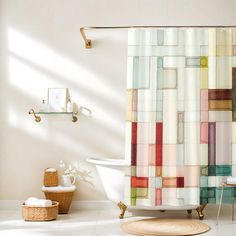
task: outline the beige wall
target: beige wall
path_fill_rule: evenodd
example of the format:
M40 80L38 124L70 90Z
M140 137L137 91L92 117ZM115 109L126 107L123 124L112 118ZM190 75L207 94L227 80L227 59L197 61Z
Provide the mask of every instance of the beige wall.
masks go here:
M106 198L99 178L93 166L87 164L84 160L88 157L105 157L124 158L124 131L125 103L126 59L126 50L127 30L114 30L92 31L87 33L94 41L94 49L85 50L79 31L80 26L92 25L96 26L121 25L236 25L235 11L236 7L236 0L193 0L142 0L116 0L112 1L104 0L42 0L38 1L30 0L0 0L0 116L0 199L20 200L30 196L42 196L40 190L44 168L50 166L58 167L59 160L74 162L78 161L82 162L85 169L92 170L94 187L83 183L78 183L79 189L75 199L89 200ZM77 123L73 124L68 117L43 117L43 122L37 125L27 113L30 108L37 106L46 95L47 87L66 87L70 88L72 99L81 105L90 108L93 113L92 119L82 116Z

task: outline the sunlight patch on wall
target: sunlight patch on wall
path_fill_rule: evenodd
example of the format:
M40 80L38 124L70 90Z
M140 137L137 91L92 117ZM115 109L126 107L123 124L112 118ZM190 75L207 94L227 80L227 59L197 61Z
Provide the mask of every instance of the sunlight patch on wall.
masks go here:
M42 121L39 123L35 123L33 116L25 117L29 115L27 114L24 116L19 115L19 108L11 105L8 110L8 119L9 125L15 128L23 131L30 136L36 139L39 139L46 142L50 142L53 147L70 151L71 153L78 154L82 153L86 154L91 152L91 145L89 144L78 142L78 138L74 138L62 131L58 131L57 126L61 126L64 122L68 122L68 117L57 117L56 127L50 128L50 123L55 122L55 116L53 117L42 116Z
M47 46L28 36L12 28L8 28L8 35L9 61L9 81L12 86L22 91L26 94L38 99L39 101L47 97L47 88L52 87L68 87L72 81L78 87L71 86L70 90L73 101L78 102L78 105L86 106L93 111L93 118L101 124L108 127L113 127L112 132L116 132L120 134L124 124L118 120L120 119L114 119L114 113L108 109L106 102L109 104L114 104L114 110L116 106L122 107L124 98L113 89L106 85L106 80L100 77L93 72L87 70L73 61L57 53ZM79 92L81 90L83 94Z
M83 153L87 153L90 151L88 146L87 148L85 144L83 144L79 143L77 139L73 138L72 138L64 133L56 132L58 131L55 130L51 131L51 142L56 146L65 148L71 152L78 153L76 154Z
M103 82L104 78L100 78L99 75L87 70L73 61L66 57L59 54L53 50L42 43L37 41L26 35L18 31L13 28L8 28L8 47L10 52L21 57L30 62L44 69L62 77L67 81L72 82L76 84L82 89L86 89L90 92L95 93L100 96L105 96L110 98L115 102L120 103L119 95L117 96L116 92L109 87ZM18 77L21 75L19 73Z
M55 80L50 79L47 75L38 71L16 58L10 56L9 61L9 78L11 85L12 85L26 94L36 98L39 102L47 97L47 87L66 87L62 84ZM73 101L78 101L78 105L82 105L86 104L87 107L92 110L95 115L96 120L105 125L114 126L113 130L119 130L123 128L123 124L115 119L108 111L103 109L95 102L82 97L74 90L70 90Z
M116 132L120 133L124 127L124 122L121 121L123 120L118 119L114 119L114 112L109 109L106 109L106 104L103 104L103 108L99 102L90 98L90 93L85 96L81 96L74 88L70 89L70 93L72 96L72 100L78 104L78 106L83 106L91 110L92 112L92 117L86 119L92 119L106 127L112 127L112 132ZM116 110L116 105L114 105L114 110Z
M8 110L8 120L10 125L15 128L20 129L27 133L31 136L41 140L48 141L49 138L47 129L43 128L45 127L40 126L33 121L32 120L30 116L29 119L25 119L25 117L21 117L17 112L17 111L16 107L11 106Z
M48 76L41 72L36 70L35 69L16 58L10 55L9 60L9 81L11 85L12 85L26 94L39 99L41 100L42 99L46 97L48 87L53 87L57 86L59 87L63 87L62 84L55 81L52 81Z
M13 127L17 129L23 130L25 132L29 135L37 139L44 140L42 141L49 142L49 140L51 144L56 147L65 148L65 149L75 153L87 153L89 152L89 148L88 146L87 148L85 144L78 145L78 140L72 138L64 133L60 132L58 132L56 128L54 129L49 129L49 123L52 122L53 117L50 117L46 118L45 116L41 118L43 119L39 125L39 123L35 123L34 118L30 116L26 118L25 116L19 116L19 114L16 107L12 106L8 108L8 118L9 124ZM60 125L60 122L58 122L58 125ZM62 121L66 119L65 117Z

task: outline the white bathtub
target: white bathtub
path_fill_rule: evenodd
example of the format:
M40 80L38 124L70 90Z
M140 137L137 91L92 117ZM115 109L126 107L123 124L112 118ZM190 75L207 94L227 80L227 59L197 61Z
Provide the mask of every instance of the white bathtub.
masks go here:
M108 199L116 203L121 202L119 201L124 202L124 170L125 166L129 166L124 160L116 159L105 159L93 158L89 158L88 157L87 162L94 164L96 167L100 177L106 193ZM136 209L157 210L188 210L195 209L200 206L198 205L186 205L182 206L164 206L146 207L148 206L142 207L136 207L128 206L129 209Z

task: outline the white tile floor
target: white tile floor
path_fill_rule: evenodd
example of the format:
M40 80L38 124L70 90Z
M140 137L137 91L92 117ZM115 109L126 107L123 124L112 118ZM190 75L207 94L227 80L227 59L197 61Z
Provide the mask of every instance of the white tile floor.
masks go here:
M114 208L107 211L103 210L95 211L72 211L67 215L59 215L57 221L43 222L25 222L22 220L20 211L12 211L0 210L0 236L13 236L32 235L37 236L41 235L48 236L63 236L61 235L70 236L78 235L81 236L116 236L127 235L120 230L120 225L122 222L150 217L177 218L186 218L187 216L186 211L167 211L163 213L157 211L127 212L125 220L119 220L118 218L119 210ZM230 206L223 206L219 226L216 226L216 216L217 208L214 206L208 206L205 210L205 219L202 221L211 226L211 231L201 235L212 236L218 236L222 235L227 236L235 236L236 232L236 222L231 222L231 210ZM192 218L194 219L198 219L195 211L193 211Z

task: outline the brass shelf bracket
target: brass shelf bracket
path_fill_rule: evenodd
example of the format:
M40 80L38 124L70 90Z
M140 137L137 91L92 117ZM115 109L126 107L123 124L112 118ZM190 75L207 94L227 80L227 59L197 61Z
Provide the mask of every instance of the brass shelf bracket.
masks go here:
M72 122L77 122L78 119L77 114L78 113L72 113Z
M28 113L29 115L32 114L34 115L35 121L35 122L39 123L41 120L41 118L38 114L37 116L34 110L35 109L30 109L30 111Z

